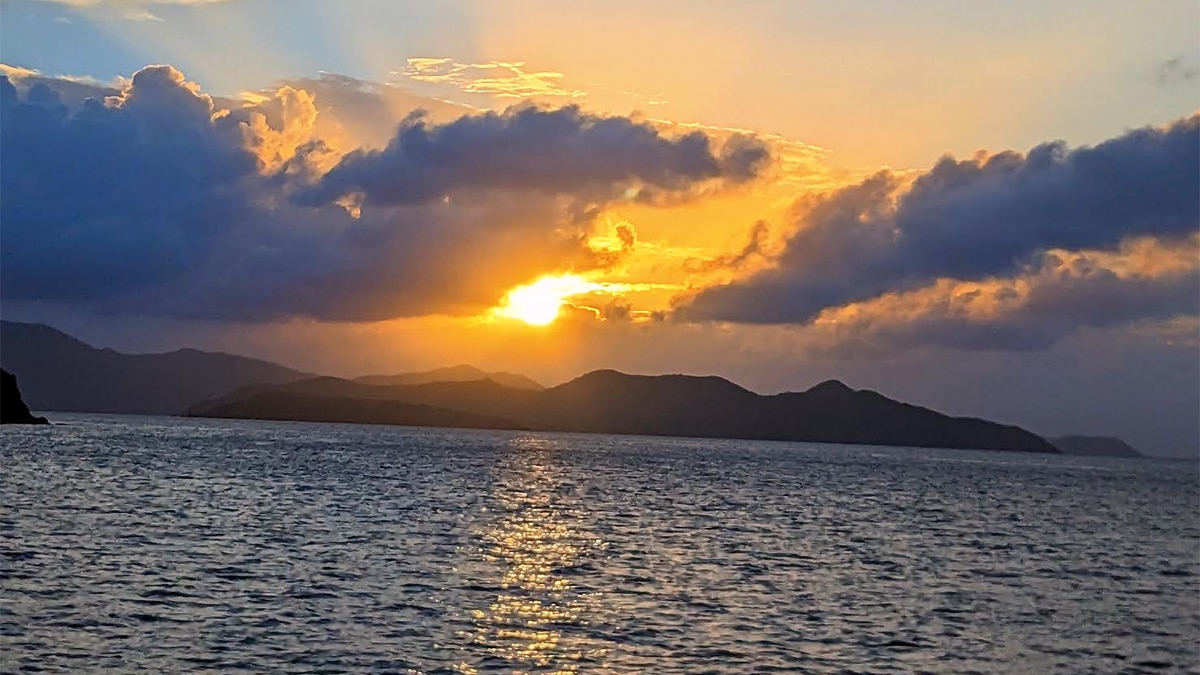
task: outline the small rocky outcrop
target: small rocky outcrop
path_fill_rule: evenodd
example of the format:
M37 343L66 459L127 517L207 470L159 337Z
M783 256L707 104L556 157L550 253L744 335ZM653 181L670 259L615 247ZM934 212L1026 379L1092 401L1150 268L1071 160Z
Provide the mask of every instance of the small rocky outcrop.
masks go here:
M48 420L43 417L34 416L22 399L15 375L5 370L0 370L0 412L0 424L16 423L21 424L48 424Z

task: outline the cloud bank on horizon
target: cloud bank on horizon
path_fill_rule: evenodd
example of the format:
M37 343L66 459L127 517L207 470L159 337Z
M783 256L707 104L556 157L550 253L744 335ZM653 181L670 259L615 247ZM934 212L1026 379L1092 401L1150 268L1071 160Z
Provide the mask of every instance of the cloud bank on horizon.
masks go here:
M591 113L579 107L518 105L502 112L474 111L335 76L295 81L241 101L213 98L170 66L150 66L118 88L22 72L0 79L0 234L4 242L0 298L165 317L266 322L295 316L327 321L368 321L433 314L472 315L494 305L508 289L546 274L605 270L619 264L638 244L627 225L616 249L599 248L592 241L604 213L623 204L670 208L769 183L790 184L777 143L763 136ZM961 160L948 157L914 176L883 172L824 194L796 194L791 221L778 228L748 216L749 245L684 271L725 269L722 282L699 274L669 316L678 321L794 325L827 337L843 348L890 348L935 345L964 349L1042 349L1080 328L1195 323L1200 311L1200 119L1194 115L1161 128L1137 129L1092 147L1070 149L1058 142ZM601 318L615 321L632 314L623 304ZM786 233L774 249L767 232Z

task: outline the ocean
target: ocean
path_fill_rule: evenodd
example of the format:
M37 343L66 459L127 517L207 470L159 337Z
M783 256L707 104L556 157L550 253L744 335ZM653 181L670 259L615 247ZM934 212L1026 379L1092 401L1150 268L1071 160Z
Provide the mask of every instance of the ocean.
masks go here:
M607 673L1075 673L1196 672L1200 667L1200 477L1196 462L1086 458L1007 453L667 438L117 416L50 414L55 426L0 428L0 672Z

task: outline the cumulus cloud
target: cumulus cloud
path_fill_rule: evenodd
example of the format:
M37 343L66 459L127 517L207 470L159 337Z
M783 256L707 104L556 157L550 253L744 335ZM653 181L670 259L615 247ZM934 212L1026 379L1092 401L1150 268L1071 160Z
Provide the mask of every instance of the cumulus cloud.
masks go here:
M410 205L426 203L460 191L498 190L556 194L575 194L603 202L631 192L644 198L662 193L687 192L698 183L722 179L737 182L749 181L768 159L767 147L740 136L717 151L708 136L698 131L675 138L664 137L654 126L625 118L591 115L574 106L552 109L521 105L504 112L465 116L445 125L431 125L419 113L404 120L386 149L353 151L311 188L298 195L300 202L312 205L332 203L350 194L361 194L366 205Z
M593 269L613 262L588 246L591 224L587 215L598 199L636 199L631 188L684 193L712 180L741 181L750 175L746 146L723 151L700 134L671 139L628 119L591 117L577 110L528 109L465 118L442 124L420 117L393 121L394 139L385 150L344 152L323 135L321 95L290 84L240 102L212 98L171 66L150 66L118 89L29 75L15 82L0 76L0 235L3 239L0 296L7 301L40 302L146 315L262 321L291 316L356 321L435 313L472 313L494 304L507 288L544 274ZM538 158L541 151L560 151L552 161ZM327 82L326 93L348 88Z
M0 80L3 95L0 166L0 230L3 234L3 294L4 298L91 298L101 294L124 292L190 271L190 262L203 255L205 247L246 205L246 194L237 188L239 180L254 171L253 157L227 141L211 120L212 102L171 68L153 67L140 71L126 91L103 99L91 98L74 112L58 102L54 91L40 82L26 91L23 101L7 78Z
M825 197L801 203L801 218L774 266L737 281L704 290L683 302L678 314L693 319L755 323L808 324L826 310L929 287L942 280L977 281L1029 272L1045 251L1114 251L1131 238L1148 237L1169 241L1185 239L1200 229L1200 115L1160 128L1138 129L1093 147L1070 150L1060 142L1039 145L1024 155L1009 152L963 160L946 158L911 182L885 171ZM1136 293L1159 293L1156 286L1143 288ZM1102 277L1089 278L1089 283L1103 283Z
M424 111L430 121L441 124L453 121L465 114L477 112L475 108L420 96L399 86L332 73L324 72L315 77L302 77L285 80L270 88L242 93L243 98L253 104L273 96L280 87L289 86L312 96L317 109L316 134L326 143L340 147L347 151L359 148L384 148L395 135L398 122L418 110Z
M118 95L129 83L128 78L119 78L110 82L104 82L88 76L75 76L67 75L50 77L36 70L0 63L0 75L8 78L10 84L18 85L26 89L30 89L40 84L54 91L60 98L63 103L72 107L78 107L89 98L103 99L108 96Z
M263 172L272 173L284 167L303 148L315 140L315 127L318 114L313 96L309 92L284 85L267 97L260 98L254 105L223 112L218 120L219 124L235 123L241 135L242 147L256 156Z
M943 279L919 290L886 294L870 300L823 311L813 322L840 352L887 351L936 345L960 349L1019 350L1044 349L1083 327L1102 328L1164 322L1200 314L1200 237L1194 236L1186 240L1166 243L1148 237L1127 242L1118 251L1048 252L1021 275L970 282Z

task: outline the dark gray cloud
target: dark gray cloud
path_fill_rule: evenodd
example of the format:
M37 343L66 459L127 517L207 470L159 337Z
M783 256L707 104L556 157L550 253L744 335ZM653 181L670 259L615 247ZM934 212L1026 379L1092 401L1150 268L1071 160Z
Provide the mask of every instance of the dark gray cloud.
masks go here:
M1025 155L1010 152L969 160L943 159L904 191L901 179L885 172L811 203L775 267L730 284L710 288L695 297L678 312L686 318L754 323L808 323L823 310L877 297L885 293L918 289L942 278L977 280L1020 273L1041 252L1049 250L1112 249L1131 236L1184 237L1200 229L1200 116L1189 117L1164 128L1141 128L1093 147L1069 150L1060 142L1039 145Z
M124 97L87 100L73 111L58 103L52 90L38 82L19 100L7 79L0 124L0 193L0 230L3 240L3 298L85 301L130 292L191 272L213 243L249 206L249 197L239 184L255 172L255 160L210 120L212 101L186 88L175 71L157 67L140 71Z
M122 89L97 82L65 79L50 77L34 71L17 68L6 68L0 64L0 74L9 73L13 80L18 80L23 88L28 91L40 85L44 86L54 91L58 96L60 102L71 107L77 107L89 98L97 98L102 100L108 96L115 96L121 94ZM17 87L13 87L14 94Z
M465 116L444 125L430 125L420 113L403 121L389 145L381 150L361 150L350 153L314 186L298 193L295 199L306 205L328 204L352 194L362 194L364 204L385 206L422 204L460 191L499 190L581 195L602 201L631 190L686 192L699 182L725 178L736 183L753 178L770 157L764 144L739 136L717 151L707 134L695 131L678 138L665 137L656 127L621 117L604 117L583 113L576 105L556 109L522 106L500 113Z
M92 86L93 97L80 96L88 85L35 76L14 83L0 78L0 236L3 240L0 295L6 301L55 303L98 310L163 316L261 321L294 315L336 320L382 319L431 313L473 312L493 304L508 288L542 274L594 268L614 262L587 247L588 217L605 198L625 198L624 190L641 184L682 194L713 178L745 179L758 161L748 140L715 150L702 133L669 140L642 124L619 118L596 118L574 110L524 110L465 118L440 125L410 117L386 151L351 153L332 175L321 178L333 154L320 136L319 107L307 91L285 86L253 106L210 98L168 65L140 70L123 90ZM332 101L339 86L362 90L357 82L326 78L321 91ZM367 196L357 208L339 197L361 191ZM555 173L547 189L533 179ZM546 151L560 154L544 163L537 157Z

